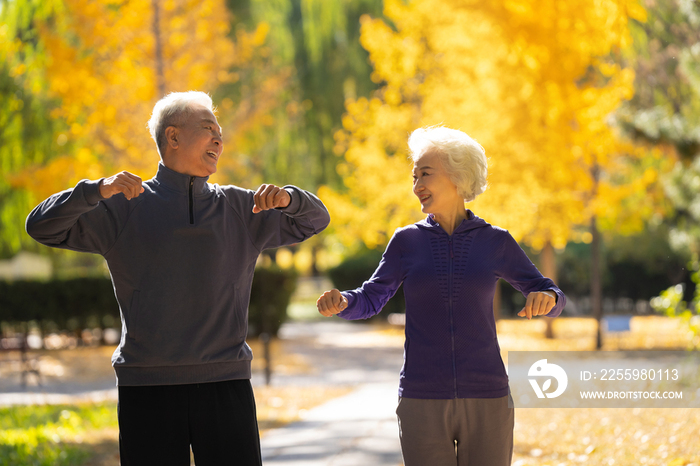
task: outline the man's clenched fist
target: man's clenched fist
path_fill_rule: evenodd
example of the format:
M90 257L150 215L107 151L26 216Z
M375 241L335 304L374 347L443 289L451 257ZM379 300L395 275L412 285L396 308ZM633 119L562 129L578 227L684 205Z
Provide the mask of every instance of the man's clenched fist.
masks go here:
M121 193L129 200L138 197L140 193L144 192L141 178L126 171L123 171L108 178L104 178L99 188L101 196L106 199L111 197L116 194Z
M258 213L262 211L277 208L283 208L288 206L291 201L291 197L288 191L284 189L271 184L267 185L264 184L259 187L254 196L254 202L253 213Z

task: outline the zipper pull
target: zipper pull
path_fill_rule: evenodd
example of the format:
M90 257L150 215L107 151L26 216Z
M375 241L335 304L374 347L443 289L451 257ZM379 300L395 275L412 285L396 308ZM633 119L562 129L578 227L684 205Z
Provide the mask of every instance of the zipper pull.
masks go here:
M195 178L194 177L190 177L189 192L189 216L190 224L194 224L194 217L193 192L193 186Z

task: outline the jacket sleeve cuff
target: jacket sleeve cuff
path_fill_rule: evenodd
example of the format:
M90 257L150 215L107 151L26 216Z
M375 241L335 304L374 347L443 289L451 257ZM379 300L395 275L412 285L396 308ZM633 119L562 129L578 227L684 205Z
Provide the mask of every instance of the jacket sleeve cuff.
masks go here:
M546 291L552 291L556 296L555 306L552 309L546 316L549 317L557 317L562 313L567 301L566 297L562 291L558 289L550 289Z
M93 206L97 204L104 199L100 192L100 186L104 178L97 180L84 180L82 181L84 197L87 203Z
M285 207L277 208L275 209L281 211L288 215L292 215L296 214L299 210L301 205L301 197L300 193L296 192L296 188L292 186L288 185L283 187L289 194L291 199L289 205Z
M337 314L336 315L341 318L348 320L353 320L352 318L352 314L350 311L351 307L352 309L353 302L355 298L352 293L342 292L340 294L348 300L348 305L346 309Z

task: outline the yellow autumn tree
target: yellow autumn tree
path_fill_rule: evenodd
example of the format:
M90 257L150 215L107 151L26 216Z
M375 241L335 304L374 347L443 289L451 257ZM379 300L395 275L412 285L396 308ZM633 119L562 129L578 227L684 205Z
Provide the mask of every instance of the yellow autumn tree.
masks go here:
M331 207L341 239L348 243L359 238L372 248L384 243L396 227L419 216L411 190L405 138L416 127L441 124L464 130L483 144L489 157L489 190L470 207L488 221L509 229L513 236L537 249L544 248L543 272L555 279L553 246L563 247L571 238L592 243L592 299L595 317L601 318L598 218L603 218L625 232L641 226L653 207L649 204L636 205L632 216L624 208L631 194L638 194L657 179L653 164L636 163L641 153L618 138L609 120L615 109L633 94L633 70L624 66L623 53L631 43L627 22L632 18L643 21L647 12L634 0L568 1L553 0L488 2L448 0L385 1L385 15L394 25L364 17L362 40L374 65L374 79L385 85L370 101L348 102L344 131L338 134L338 152L346 155L341 167L347 190L339 193L327 189L322 193ZM632 185L614 173L621 167L641 171Z
M489 222L508 228L515 238L539 249L549 243L562 248L569 239L582 239L577 226L586 225L594 215L615 216L620 197L629 194L629 186L617 187L605 173L624 158L634 157L636 149L621 142L607 120L614 110L633 94L633 72L616 60L631 41L626 23L630 17L644 19L645 11L633 0L603 0L593 3L582 0L560 0L487 2L456 0L386 0L384 13L393 23L393 27L380 20L363 17L362 42L374 65L373 79L384 84L373 98L348 102L343 131L336 134L337 152L345 156L339 167L347 189L339 193L326 188L321 194L331 208L338 236L348 244L359 238L370 247L383 246L396 227L416 220L421 215L411 191L411 177L406 142L409 132L420 126L442 124L465 131L483 145L490 160L488 191L470 206ZM648 170L633 189L640 189L654 181L655 173Z
M48 163L27 170L15 177L17 185L27 188L40 198L64 188L83 178L98 178L119 170L128 170L148 179L154 172L159 159L145 126L155 102L167 92L196 89L212 93L223 83L229 83L238 79L231 69L244 66L265 41L267 26L263 23L250 32L240 29L231 34L232 19L223 0L135 0L127 2L108 0L64 0L65 17L60 26L48 21L34 23L47 57L45 70L48 96L61 103L51 113L52 118L65 120L70 130L58 136L59 146L69 148L65 153L54 154Z

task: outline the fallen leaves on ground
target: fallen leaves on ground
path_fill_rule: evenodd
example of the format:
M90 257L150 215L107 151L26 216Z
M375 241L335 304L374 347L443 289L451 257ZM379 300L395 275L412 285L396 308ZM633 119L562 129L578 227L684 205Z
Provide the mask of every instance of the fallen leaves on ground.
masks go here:
M280 427L294 421L302 420L308 410L330 400L350 393L354 387L328 386L255 386L254 390L256 402L258 421L261 436L265 435L270 429Z

